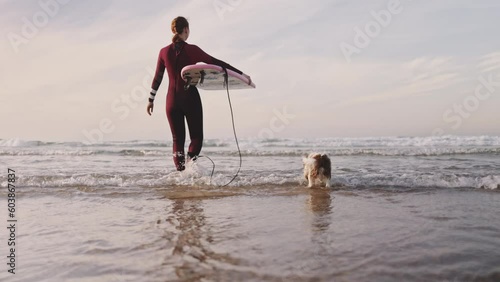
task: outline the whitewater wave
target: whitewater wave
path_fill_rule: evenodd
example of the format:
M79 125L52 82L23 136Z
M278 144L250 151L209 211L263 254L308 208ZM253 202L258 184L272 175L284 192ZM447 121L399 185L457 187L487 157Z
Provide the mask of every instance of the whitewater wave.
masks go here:
M73 142L51 142L35 140L24 140L15 138L13 139L0 139L0 147L14 147L18 148L43 147L63 147L72 148L79 147L77 148L98 147L172 147L172 141L154 141L142 140L120 141L112 141L97 143ZM214 139L212 140L204 140L204 147L227 147L232 145L235 141Z
M369 138L327 138L314 140L298 139L276 139L242 140L240 144L244 162L242 174L230 185L244 187L285 185L297 186L300 181L301 157L313 151L329 154L331 158L339 157L333 163L343 166L337 169L333 179L336 184L347 187L467 188L499 189L500 180L497 174L500 151L500 137L490 136L462 137L452 136L436 137L391 137ZM154 171L155 168L163 169L171 165L171 142L139 140L107 142L103 144L87 145L77 142L58 142L24 141L17 139L0 139L0 158L26 175L20 176L18 184L27 187L165 187L180 185L195 186L220 185L224 184L231 178L238 156L235 144L230 140L221 139L205 140L202 155L219 157L215 159L217 166L216 173L211 180L207 172L191 175ZM6 184L5 175L0 175L0 183ZM203 160L200 165L209 161Z
M500 146L500 136L430 136L428 137L374 137L352 138L345 138L291 139L241 139L239 144L243 147L252 148L272 148L281 147L286 148L290 147L299 148L370 148L403 147L471 147ZM172 141L142 140L120 141L109 141L105 142L88 144L84 142L52 142L32 140L24 140L17 138L11 139L0 139L0 147L41 147L54 146L79 147L171 147ZM204 142L204 147L234 147L234 140L230 139L206 139Z
M195 172L173 172L169 173L157 172L127 175L111 174L86 174L41 176L25 176L16 183L20 187L37 187L44 188L67 187L139 187L148 188L178 186L216 186L225 184L232 178L232 172L224 173L216 173L211 179L206 169L203 173ZM388 188L392 187L403 188L467 188L500 189L500 175L470 176L459 174L417 174L388 174L384 175L376 174L333 175L332 180L333 185L351 188L363 187L367 188L376 187ZM302 178L296 172L287 172L285 173L263 173L239 176L230 186L245 187L260 186L264 185L271 186L287 185L292 187L302 185ZM0 181L4 187L7 183L5 177Z
M327 148L318 151L329 154L331 156L361 156L365 155L372 156L436 156L457 155L480 154L500 154L500 147L437 147L415 148L339 148L335 149ZM139 157L150 156L171 156L170 148L159 149L117 149L113 148L107 149L100 148L100 149L17 149L0 149L0 156L85 156L98 155L121 156L135 156ZM300 157L311 152L311 149L286 149L282 150L276 149L272 150L260 149L246 149L243 147L241 152L243 156L252 156L256 157L263 156L275 157L284 156ZM217 150L208 148L203 153L207 155L224 156L234 156L238 155L237 149L230 150L230 148Z

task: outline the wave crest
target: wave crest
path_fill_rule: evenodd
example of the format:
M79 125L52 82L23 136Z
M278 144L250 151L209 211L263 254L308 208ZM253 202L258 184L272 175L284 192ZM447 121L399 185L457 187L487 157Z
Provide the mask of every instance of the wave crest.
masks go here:
M129 175L97 174L59 175L55 176L28 176L19 179L18 186L47 188L64 187L151 187L190 186L224 185L231 177L231 173L215 174L211 180L207 171L201 172L176 172L166 173L158 172ZM349 175L333 175L332 182L335 186L343 186L353 188L368 188L375 187L388 188L392 187L405 188L475 188L496 190L500 188L500 175L489 175L481 177L456 174L436 174L432 175L426 174L409 174L397 175L389 174L385 175L375 174L353 174ZM229 186L248 187L267 185L271 186L282 185L296 186L301 185L302 177L292 172L276 173L245 175L239 177ZM4 187L8 180L4 177L0 177L0 182Z
M333 149L331 148L322 150L312 149L318 151L334 156L360 156L364 155L371 156L434 156L457 155L480 154L500 154L500 147L429 147L425 148L339 148ZM134 149L130 148L126 149L113 148L85 149L18 149L0 149L0 156L78 156L99 155L122 156L166 156L170 154L170 148L166 147L163 149ZM311 149L281 149L269 150L264 148L258 149L249 149L242 146L242 155L258 157L261 156L293 156L300 157L311 152ZM237 151L226 148L222 149L206 148L203 153L208 155L231 156L237 155Z

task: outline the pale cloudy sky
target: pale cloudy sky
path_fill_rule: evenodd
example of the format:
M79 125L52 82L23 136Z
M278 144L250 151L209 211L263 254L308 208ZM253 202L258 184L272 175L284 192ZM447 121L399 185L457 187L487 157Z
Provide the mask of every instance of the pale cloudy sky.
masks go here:
M256 90L237 90L231 92L237 130L241 137L276 137L423 136L437 133L459 135L500 135L500 39L498 35L500 1L438 0L291 1L237 0L148 1L116 0L44 0L34 1L0 0L1 65L0 70L0 107L1 139L16 138L36 140L85 140L89 138L109 140L138 139L171 140L164 107L168 78L161 85L153 117L147 116L145 108L158 51L171 40L170 23L175 16L181 15L189 18L191 30L189 42L251 75L257 86ZM230 137L232 133L227 99L224 91L201 91L204 109L205 138Z

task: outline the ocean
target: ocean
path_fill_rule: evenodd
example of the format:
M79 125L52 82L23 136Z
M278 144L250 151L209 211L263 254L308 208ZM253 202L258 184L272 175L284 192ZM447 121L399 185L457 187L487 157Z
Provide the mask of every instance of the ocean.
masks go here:
M12 139L0 139L0 157L4 173L0 175L2 206L1 219L8 227L8 183L15 184L15 274L10 273L8 239L13 233L2 227L0 253L4 258L0 280L5 281L500 281L500 136L437 136L433 137L394 137L295 139L240 139L242 166L238 176L230 183L239 166L239 155L233 139L205 140L201 157L182 173L174 171L171 155L171 142L150 140L121 141L92 144ZM307 189L302 176L302 157L311 152L327 153L332 160L332 187ZM15 177L14 183L8 175L8 168Z

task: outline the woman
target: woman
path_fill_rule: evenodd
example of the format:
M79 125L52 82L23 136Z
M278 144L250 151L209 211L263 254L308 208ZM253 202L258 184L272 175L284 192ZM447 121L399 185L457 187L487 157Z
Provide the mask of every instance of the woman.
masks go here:
M203 140L203 121L201 100L198 91L196 87L189 87L185 89L185 82L182 78L180 73L183 67L201 62L218 65L234 71L247 77L251 83L250 77L230 65L207 54L197 46L185 43L189 36L189 25L187 20L183 17L177 17L172 22L171 29L174 34L171 44L161 49L159 54L155 76L152 85L152 89L147 108L147 112L150 116L153 111L155 95L162 81L165 69L167 69L169 81L166 103L166 111L173 139L173 158L177 170L181 171L185 169L185 161L184 146L186 133L185 129L184 118L187 122L191 141L188 150L188 155L189 159L195 160L201 151Z

